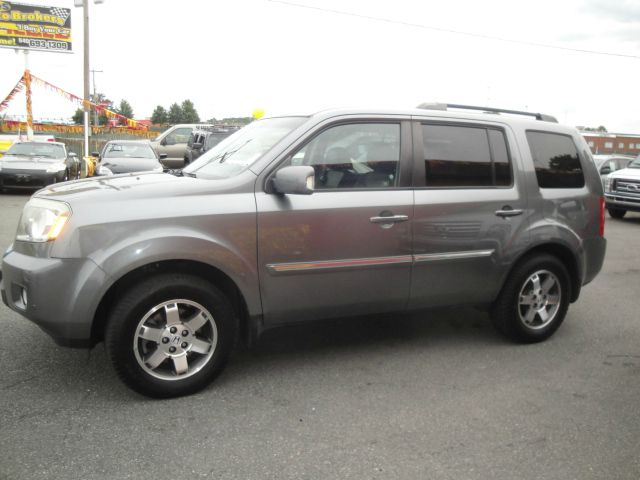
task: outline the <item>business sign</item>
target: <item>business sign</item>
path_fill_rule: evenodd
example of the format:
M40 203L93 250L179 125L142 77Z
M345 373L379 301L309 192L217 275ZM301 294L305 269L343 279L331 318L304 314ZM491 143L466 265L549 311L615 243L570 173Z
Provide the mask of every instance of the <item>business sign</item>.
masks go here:
M65 8L30 5L0 0L0 47L17 49L51 51L72 53L71 22L71 9Z

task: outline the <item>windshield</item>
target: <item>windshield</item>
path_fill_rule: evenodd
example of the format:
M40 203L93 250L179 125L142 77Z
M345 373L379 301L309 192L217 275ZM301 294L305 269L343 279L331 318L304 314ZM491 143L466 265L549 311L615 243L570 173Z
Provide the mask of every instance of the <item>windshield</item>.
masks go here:
M105 148L104 158L133 158L156 159L155 154L149 145L143 144L108 143Z
M286 117L267 119L253 122L222 141L191 164L183 169L183 173L201 178L212 179L229 178L238 174L246 169L283 138L294 129L306 121L306 117Z
M65 151L62 145L41 142L22 142L13 144L10 149L5 153L8 155L24 156L37 157L41 157L59 159L65 159Z

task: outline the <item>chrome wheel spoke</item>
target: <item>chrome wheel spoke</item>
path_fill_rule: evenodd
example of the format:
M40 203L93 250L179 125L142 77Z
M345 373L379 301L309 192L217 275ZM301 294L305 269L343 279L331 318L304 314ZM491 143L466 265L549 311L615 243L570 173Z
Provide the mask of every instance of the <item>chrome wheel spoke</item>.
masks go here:
M180 323L179 309L177 304L169 304L164 307L165 311L167 325L177 324Z
M549 295L547 298L547 304L550 305L555 305L559 304L560 300L560 299L559 295Z
M195 315L183 323L191 329L191 331L195 333L197 331L209 321L202 311L198 311Z
M535 274L530 277L531 283L532 281L534 291L537 292L541 287L539 274Z
M212 346L212 344L206 341L199 339L195 339L192 343L191 351L197 353L202 354L208 354Z
M142 326L139 332L139 336L144 339L150 341L154 342L159 344L161 340L163 329L146 326Z
M156 369L167 357L165 353L159 349L157 349L145 359L145 363L152 369Z
M543 295L544 294L548 294L551 289L555 286L555 278L550 275L542 282L541 287Z
M180 356L174 357L172 358L174 366L175 372L178 375L182 375L188 372L188 362L187 357L186 355L182 355Z
M547 322L549 318L549 315L547 310L546 307L542 307L542 308L537 311L537 312L541 319L543 323Z
M522 305L532 305L535 303L534 300L534 296L530 294L531 295L522 295L521 294L519 303Z
M527 312L524 318L525 323L530 324L534 321L537 312L531 305L527 311Z

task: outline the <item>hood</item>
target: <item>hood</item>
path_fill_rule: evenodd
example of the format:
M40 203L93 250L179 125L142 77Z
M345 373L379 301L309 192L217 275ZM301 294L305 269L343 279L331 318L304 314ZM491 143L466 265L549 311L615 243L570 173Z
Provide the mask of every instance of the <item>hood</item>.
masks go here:
M8 155L4 155L0 160L0 166L7 169L22 170L46 170L54 164L65 164L65 159L58 159L43 157L31 157Z
M143 172L108 176L93 177L64 183L51 185L36 192L35 196L64 201L72 205L93 205L103 209L117 203L127 203L141 200L159 203L170 202L172 198L179 197L216 194L235 190L239 185L243 185L249 181L252 191L255 180L255 174L245 172L248 176L242 175L226 180L208 180L191 177L178 177L168 173Z
M609 175L610 178L621 178L640 179L640 168L624 168L614 172Z
M100 165L109 169L115 174L147 171L151 171L162 166L158 160L145 158L103 158Z

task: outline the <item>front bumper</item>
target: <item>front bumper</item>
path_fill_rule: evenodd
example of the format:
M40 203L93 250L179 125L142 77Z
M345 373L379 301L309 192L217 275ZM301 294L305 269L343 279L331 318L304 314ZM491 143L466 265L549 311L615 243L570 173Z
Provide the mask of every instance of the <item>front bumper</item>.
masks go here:
M49 173L45 171L31 170L19 170L5 169L3 168L0 172L0 188L36 189L44 187L57 181L61 181L64 177L64 171Z
M632 211L640 211L640 195L636 196L621 194L614 191L605 193L605 202L607 208L614 208L627 210Z
M0 287L3 302L11 309L35 323L55 340L60 346L79 347L91 347L91 329L98 302L97 295L107 280L107 276L93 261L86 259L39 258L8 250L2 261L2 273L0 277Z

